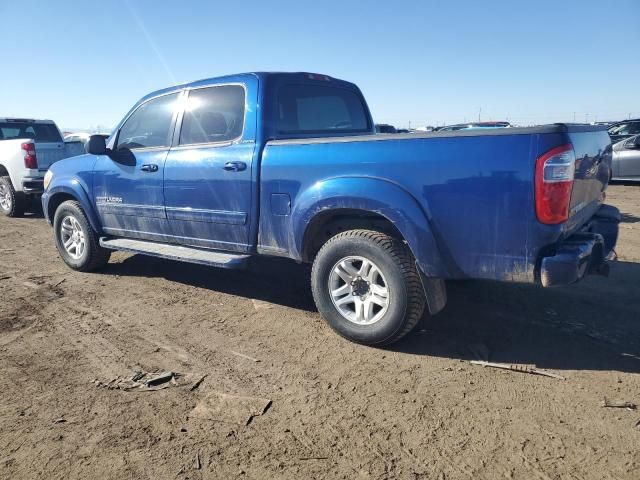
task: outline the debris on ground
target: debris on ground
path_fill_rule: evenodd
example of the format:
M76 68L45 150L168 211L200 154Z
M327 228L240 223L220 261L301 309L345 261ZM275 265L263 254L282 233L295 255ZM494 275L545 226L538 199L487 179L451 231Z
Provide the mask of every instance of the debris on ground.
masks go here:
M268 302L254 299L250 300L252 301L254 308L257 311L264 310L268 310L273 308L272 304Z
M236 356L252 361L256 363L260 362L260 360L247 355L243 354L239 352L234 351L230 351L230 353Z
M190 391L194 391L195 390L200 386L207 376L206 374L202 376L195 382L193 384L190 388Z
M601 407L612 408L624 408L628 410L636 410L638 406L634 403L625 401L616 401L612 402L605 397L601 403Z
M192 412L194 417L226 423L231 423L241 425L246 425L250 424L253 418L265 414L272 402L270 399L246 396L240 396L216 392L211 392L201 401L196 405Z
M135 371L132 376L126 377L116 377L108 382L94 381L95 387L101 387L113 390L134 391L155 391L167 388L173 386L185 386L192 383L187 376L176 372L165 371L163 372L149 372ZM202 379L195 383L201 383Z
M537 375L545 376L562 380L565 380L565 378L559 375L553 373L538 369L534 366L511 364L498 363L492 362L472 360L470 363L482 366L514 371L522 373L527 373Z
M196 453L195 464L195 468L196 470L200 470L201 468L200 454L199 449Z

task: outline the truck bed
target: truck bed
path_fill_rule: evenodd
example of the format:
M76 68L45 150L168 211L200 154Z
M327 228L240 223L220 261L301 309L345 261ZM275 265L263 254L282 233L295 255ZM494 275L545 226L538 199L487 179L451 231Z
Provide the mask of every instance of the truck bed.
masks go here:
M300 229L312 211L322 211L322 202L314 202L314 198L340 197L346 207L353 208L352 199L370 198L367 207L385 216L388 209L412 211L406 204L413 202L414 215L422 215L427 229L416 227L415 239L407 239L421 267L427 275L445 278L479 278L533 282L541 251L577 231L599 208L611 161L602 162L602 157L610 147L607 132L600 126L555 124L537 127L410 134L387 134L271 141L267 143L262 160L261 180L262 186L259 249L267 252L302 258L304 254L294 232ZM582 167L577 168L571 205L579 205L569 222L559 225L544 225L537 221L535 212L534 177L536 158L550 149L566 143L572 143ZM287 197L291 204L291 214L274 213L274 203ZM404 221L418 225L420 221L408 215ZM403 195L401 203L388 197Z

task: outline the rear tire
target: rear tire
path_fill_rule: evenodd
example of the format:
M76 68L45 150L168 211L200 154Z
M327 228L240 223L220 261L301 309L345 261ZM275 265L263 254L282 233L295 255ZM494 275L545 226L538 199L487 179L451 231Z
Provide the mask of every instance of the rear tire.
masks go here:
M96 270L105 266L109 260L111 251L100 246L97 235L91 226L82 208L78 202L69 200L62 203L56 210L53 223L55 243L59 253L65 263L74 270L85 272Z
M9 177L5 176L0 178L0 210L6 217L21 217L24 213L26 207L27 199L23 192L17 192L14 188Z
M368 230L350 230L334 236L321 248L315 259L312 270L312 292L318 309L332 329L345 338L361 344L380 346L392 344L411 331L422 317L426 303L424 292L413 256L403 241L380 232Z

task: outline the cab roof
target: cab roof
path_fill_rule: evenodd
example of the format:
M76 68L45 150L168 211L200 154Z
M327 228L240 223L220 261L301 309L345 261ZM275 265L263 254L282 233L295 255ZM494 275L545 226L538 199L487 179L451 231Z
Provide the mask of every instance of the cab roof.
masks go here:
M287 79L296 80L309 81L328 82L339 85L354 88L358 88L355 84L323 74L304 72L247 72L243 73L208 78L172 86L152 92L143 97L138 103L144 102L146 100L160 95L182 90L186 88L194 88L217 84L223 82L241 82L249 77L257 78L261 83L268 80L283 80Z

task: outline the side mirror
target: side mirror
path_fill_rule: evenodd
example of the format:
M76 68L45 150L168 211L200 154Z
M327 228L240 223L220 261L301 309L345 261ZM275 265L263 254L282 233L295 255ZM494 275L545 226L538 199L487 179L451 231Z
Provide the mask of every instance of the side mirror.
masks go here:
M128 166L136 166L136 157L130 149L126 147L121 147L117 149L109 152L109 155L112 160L120 164Z
M104 136L100 135L91 135L86 145L87 153L94 155L104 155L107 153L106 144Z

